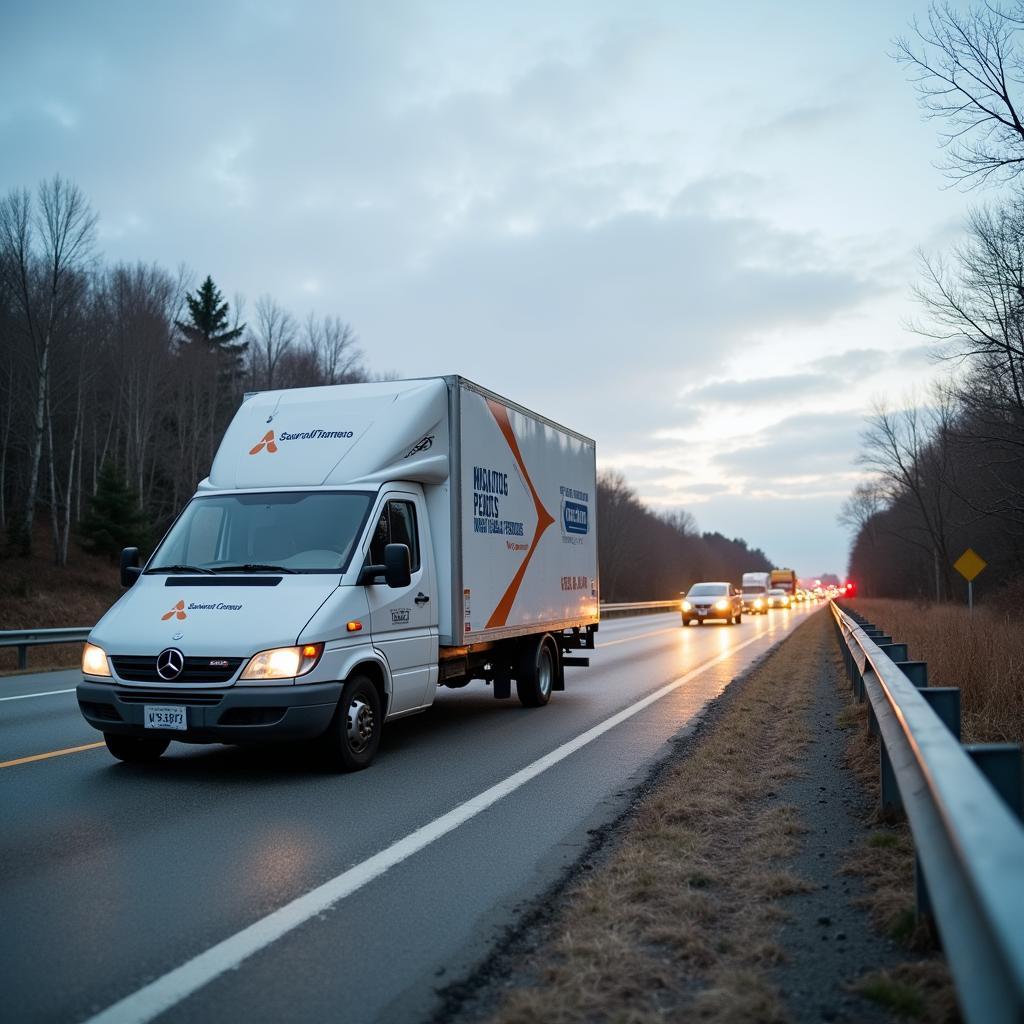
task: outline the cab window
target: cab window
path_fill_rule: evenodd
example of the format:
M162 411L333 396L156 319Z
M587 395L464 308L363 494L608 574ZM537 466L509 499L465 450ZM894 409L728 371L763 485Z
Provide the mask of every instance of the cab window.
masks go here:
M420 569L420 555L415 505L412 501L398 500L389 500L381 512L370 548L369 559L371 564L382 564L384 559L384 547L390 543L402 543L408 546L410 553L410 566L412 573Z

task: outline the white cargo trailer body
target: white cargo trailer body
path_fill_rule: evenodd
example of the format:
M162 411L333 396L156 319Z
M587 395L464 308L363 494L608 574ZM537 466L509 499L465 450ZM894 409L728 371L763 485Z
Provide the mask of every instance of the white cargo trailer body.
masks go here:
M459 486L453 502L459 509L461 580L457 574L455 599L461 598L462 617L455 624L455 643L462 644L598 621L598 570L597 541L593 510L596 497L595 443L462 380L452 380L449 385L456 400L459 439L457 479Z

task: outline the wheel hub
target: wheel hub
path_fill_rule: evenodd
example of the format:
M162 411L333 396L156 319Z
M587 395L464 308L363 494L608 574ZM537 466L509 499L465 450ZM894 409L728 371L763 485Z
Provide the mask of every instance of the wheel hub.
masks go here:
M358 753L364 749L370 741L374 732L375 720L373 709L365 702L357 697L350 702L347 711L347 736L350 748L353 752Z

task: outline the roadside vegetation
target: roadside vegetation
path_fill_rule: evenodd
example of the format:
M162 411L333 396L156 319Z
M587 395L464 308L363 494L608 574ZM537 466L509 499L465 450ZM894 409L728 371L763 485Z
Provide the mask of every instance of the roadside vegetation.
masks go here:
M895 1019L927 1021L933 1024L956 1024L960 1019L954 985L944 958L937 948L933 931L916 916L914 842L907 822L883 817L878 810L880 800L878 739L868 732L867 705L856 703L843 673L839 673L842 695L847 704L838 723L849 732L844 761L870 796L874 810L866 823L873 829L867 840L847 856L844 871L865 881L867 893L859 903L868 911L875 929L907 952L906 961L888 968L871 971L852 984L855 991L889 1011Z
M537 1022L628 1021L635 1024L673 1019L774 1022L790 1019L771 972L784 955L777 941L784 896L804 890L805 882L786 867L804 831L795 809L775 799L782 784L800 771L801 754L810 738L805 712L812 698L820 647L826 622L818 615L804 625L745 681L734 696L728 696L720 715L668 769L628 822L616 848L605 861L589 865L582 882L569 892L544 941L493 1015L493 1024L533 1024Z
M899 406L879 401L864 430L859 461L868 473L848 499L839 518L854 534L849 571L863 596L962 599L967 588L952 566L968 545L989 563L974 588L983 603L1003 595L1019 608L1024 579L1024 553L1019 542L1024 525L1024 235L1024 79L1007 71L1024 65L1021 4L975 3L967 7L935 2L894 49L916 90L925 116L938 124L943 167L953 183L989 191L990 200L972 208L962 238L946 251L923 253L917 292L922 314L914 329L926 339L931 355L950 371L929 394L908 394Z
M961 687L962 733L965 742L1024 742L1024 701L1021 697L1021 681L1024 676L1024 619L1004 612L978 607L971 613L963 606L910 601L858 599L854 604L858 611L897 640L908 643L910 658L928 662L930 685Z

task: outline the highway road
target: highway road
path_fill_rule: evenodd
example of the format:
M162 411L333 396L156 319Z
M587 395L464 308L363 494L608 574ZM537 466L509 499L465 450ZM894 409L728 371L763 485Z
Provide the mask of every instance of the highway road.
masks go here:
M426 1020L438 1007L437 989L473 972L527 904L561 878L587 846L588 832L617 817L629 792L670 749L668 743L741 671L809 614L798 609L745 620L736 628L715 623L683 630L675 613L606 621L588 669L568 669L567 689L540 710L493 699L484 683L441 693L430 712L388 726L381 753L371 769L354 775L327 775L297 748L172 747L155 765L133 766L114 761L79 715L73 690L77 672L49 672L0 679L0 898L4 938L0 964L4 1019L15 1021L222 1021L335 1020L349 1022Z

